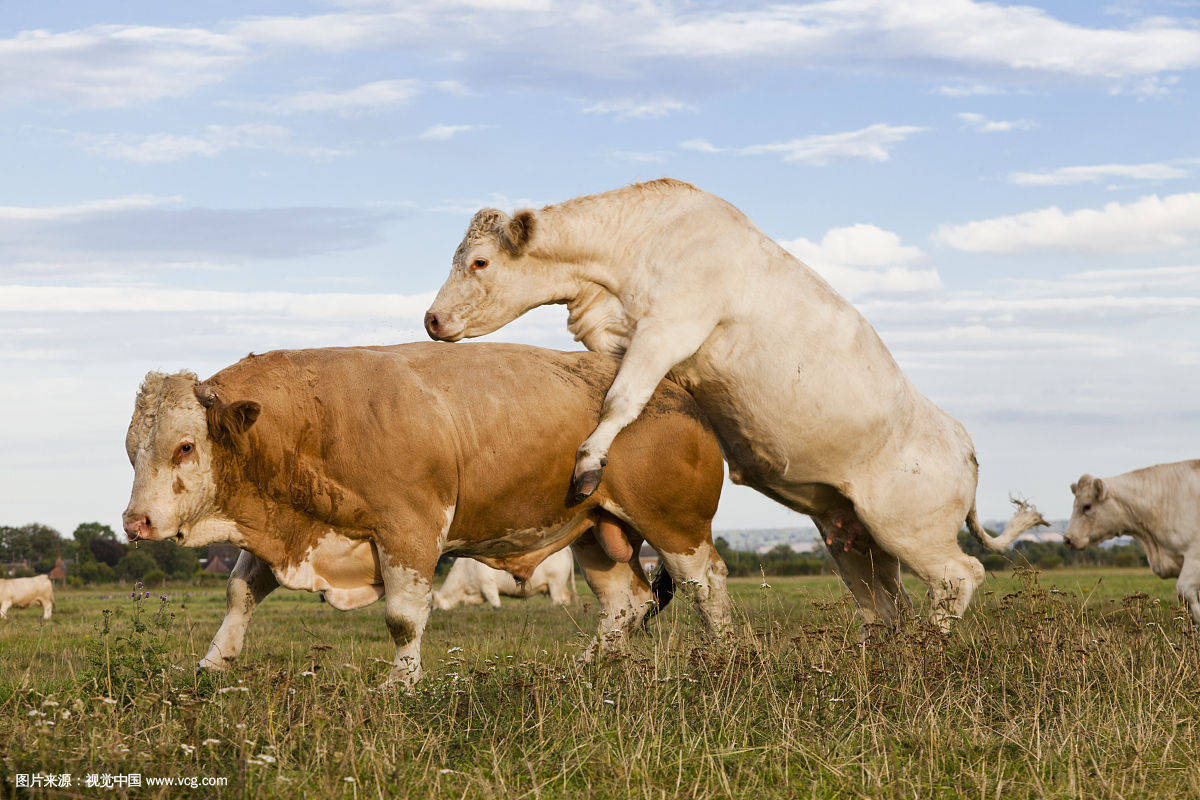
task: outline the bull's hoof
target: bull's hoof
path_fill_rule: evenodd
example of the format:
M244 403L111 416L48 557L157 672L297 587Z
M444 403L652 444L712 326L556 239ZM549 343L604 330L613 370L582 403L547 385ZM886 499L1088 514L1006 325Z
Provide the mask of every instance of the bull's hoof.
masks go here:
M571 505L579 505L596 491L601 481L602 475L602 469L587 470L581 475L573 477L571 488Z

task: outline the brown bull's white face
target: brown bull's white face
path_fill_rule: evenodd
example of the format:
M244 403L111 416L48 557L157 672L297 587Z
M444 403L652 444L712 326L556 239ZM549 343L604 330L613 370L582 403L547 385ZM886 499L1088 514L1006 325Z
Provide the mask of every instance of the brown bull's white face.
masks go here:
M450 273L425 316L425 328L432 339L444 341L457 341L493 332L536 306L565 299L556 297L543 265L527 255L537 225L533 211L522 211L511 217L496 209L483 209L475 215L464 238L455 252Z
M218 541L237 540L236 526L221 517L217 503L217 489L213 471L213 444L210 438L205 409L194 392L198 385L194 374L183 372L173 375L152 372L147 374L137 398L134 414L126 438L126 450L135 472L130 501L123 515L123 526L128 539L175 539L180 545L197 546Z
M1070 487L1075 497L1072 515L1063 540L1069 547L1080 549L1120 535L1128 529L1122 507L1112 499L1103 480L1086 474Z

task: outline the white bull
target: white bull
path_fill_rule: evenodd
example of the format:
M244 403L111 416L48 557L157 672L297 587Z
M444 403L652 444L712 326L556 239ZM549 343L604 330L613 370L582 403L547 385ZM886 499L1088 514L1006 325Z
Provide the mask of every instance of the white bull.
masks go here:
M1158 465L1103 479L1086 474L1070 487L1074 497L1073 511L1063 540L1068 547L1081 548L1121 535L1130 535L1141 544L1154 574L1162 578L1177 577L1177 592L1187 606L1196 624L1200 625L1200 474L1200 459Z
M433 593L433 604L436 609L449 610L462 603L476 605L486 602L494 608L500 608L500 595L521 598L527 598L539 594L548 594L554 604L569 604L577 597L574 582L574 562L571 552L568 548L556 552L538 566L527 581L519 582L508 572L490 567L472 558L456 558L441 588Z
M51 619L54 604L53 583L46 574L32 577L7 579L0 579L0 618L6 618L8 610L12 608L22 609L37 605L41 607L43 622Z
M985 574L981 563L959 549L956 536L964 522L987 546L1000 550L1041 519L1034 508L1022 506L1001 537L990 539L978 523L975 505L978 461L965 428L921 394L903 374L870 324L817 274L773 241L732 205L687 183L664 179L510 215L490 208L477 212L454 256L451 271L424 320L434 339L453 341L490 333L539 304L566 303L569 330L590 349L623 359L594 429L578 449L571 491L577 501L596 490L616 434L638 416L658 381L668 375L691 392L715 428L734 480L814 518L867 622L892 620L911 605L900 581L900 563L906 564L930 587L937 622L962 613Z

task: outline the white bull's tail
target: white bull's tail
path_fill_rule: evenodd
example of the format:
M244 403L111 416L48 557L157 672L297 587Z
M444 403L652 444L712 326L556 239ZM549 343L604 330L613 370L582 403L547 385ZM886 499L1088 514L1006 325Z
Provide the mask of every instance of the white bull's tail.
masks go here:
M1035 507L1025 500L1010 497L1011 502L1017 507L1017 511L1007 524L1003 532L998 536L990 536L978 521L976 508L973 504L966 518L966 525L973 535L987 548L997 551L1006 549L1024 532L1034 527L1049 525Z

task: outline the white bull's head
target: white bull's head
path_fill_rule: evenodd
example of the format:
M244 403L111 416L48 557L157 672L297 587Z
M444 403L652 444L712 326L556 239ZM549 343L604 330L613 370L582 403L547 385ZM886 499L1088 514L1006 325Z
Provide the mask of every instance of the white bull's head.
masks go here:
M128 539L174 539L180 544L193 547L237 536L232 522L221 517L217 499L217 482L214 472L214 443L210 434L210 416L222 435L230 435L248 430L258 416L259 406L251 400L222 405L211 388L198 382L194 373L182 372L170 375L150 371L141 386L126 439L126 450L135 472L130 502L123 514L123 526Z
M1112 498L1104 481L1086 474L1070 487L1075 497L1073 509L1064 537L1064 542L1068 547L1081 549L1125 533L1130 529L1130 522L1125 506Z
M425 328L432 339L452 341L484 335L496 330L533 308L547 303L564 302L568 297L561 289L565 278L553 262L537 257L533 245L537 232L537 217L534 211L523 210L510 217L502 211L486 208L477 212L454 255L450 273L425 316Z

